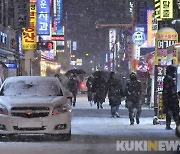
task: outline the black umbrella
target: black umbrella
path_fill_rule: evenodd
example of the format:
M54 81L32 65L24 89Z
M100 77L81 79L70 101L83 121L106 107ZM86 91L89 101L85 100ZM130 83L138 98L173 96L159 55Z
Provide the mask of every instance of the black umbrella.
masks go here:
M100 75L106 80L109 78L110 72L106 71L95 71L95 72L91 74L95 77Z
M75 75L81 75L82 74L83 75L87 73L83 70L81 69L70 69L72 70L68 70L65 74L67 76L72 75L70 74Z

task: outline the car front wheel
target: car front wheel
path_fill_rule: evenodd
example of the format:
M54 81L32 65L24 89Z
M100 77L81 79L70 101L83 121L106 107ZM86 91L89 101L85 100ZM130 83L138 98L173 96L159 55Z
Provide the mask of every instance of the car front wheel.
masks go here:
M62 134L63 140L67 141L71 140L71 129L70 132L65 134Z

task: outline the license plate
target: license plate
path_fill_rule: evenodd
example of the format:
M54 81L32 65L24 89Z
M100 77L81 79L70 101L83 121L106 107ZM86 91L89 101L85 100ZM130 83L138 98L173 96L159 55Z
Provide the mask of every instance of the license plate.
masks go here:
M37 128L42 127L42 122L29 122L25 121L27 122L18 122L18 127L21 128Z

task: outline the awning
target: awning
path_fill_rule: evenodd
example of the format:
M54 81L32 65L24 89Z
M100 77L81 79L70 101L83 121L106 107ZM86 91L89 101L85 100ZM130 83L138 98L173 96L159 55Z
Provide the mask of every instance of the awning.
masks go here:
M13 55L11 56L18 54L15 52L9 51L2 48L0 48L0 54L5 55Z

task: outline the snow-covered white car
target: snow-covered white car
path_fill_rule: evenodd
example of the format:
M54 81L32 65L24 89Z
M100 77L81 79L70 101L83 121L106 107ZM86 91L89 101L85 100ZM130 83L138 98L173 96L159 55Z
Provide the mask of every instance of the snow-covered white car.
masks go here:
M71 98L72 94L69 92L65 92L63 87L59 81L56 77L27 76L18 76L14 77L10 77L5 80L1 87L0 92L0 135L19 134L51 134L52 136L56 135L56 136L60 135L66 137L67 140L69 140L71 136Z

